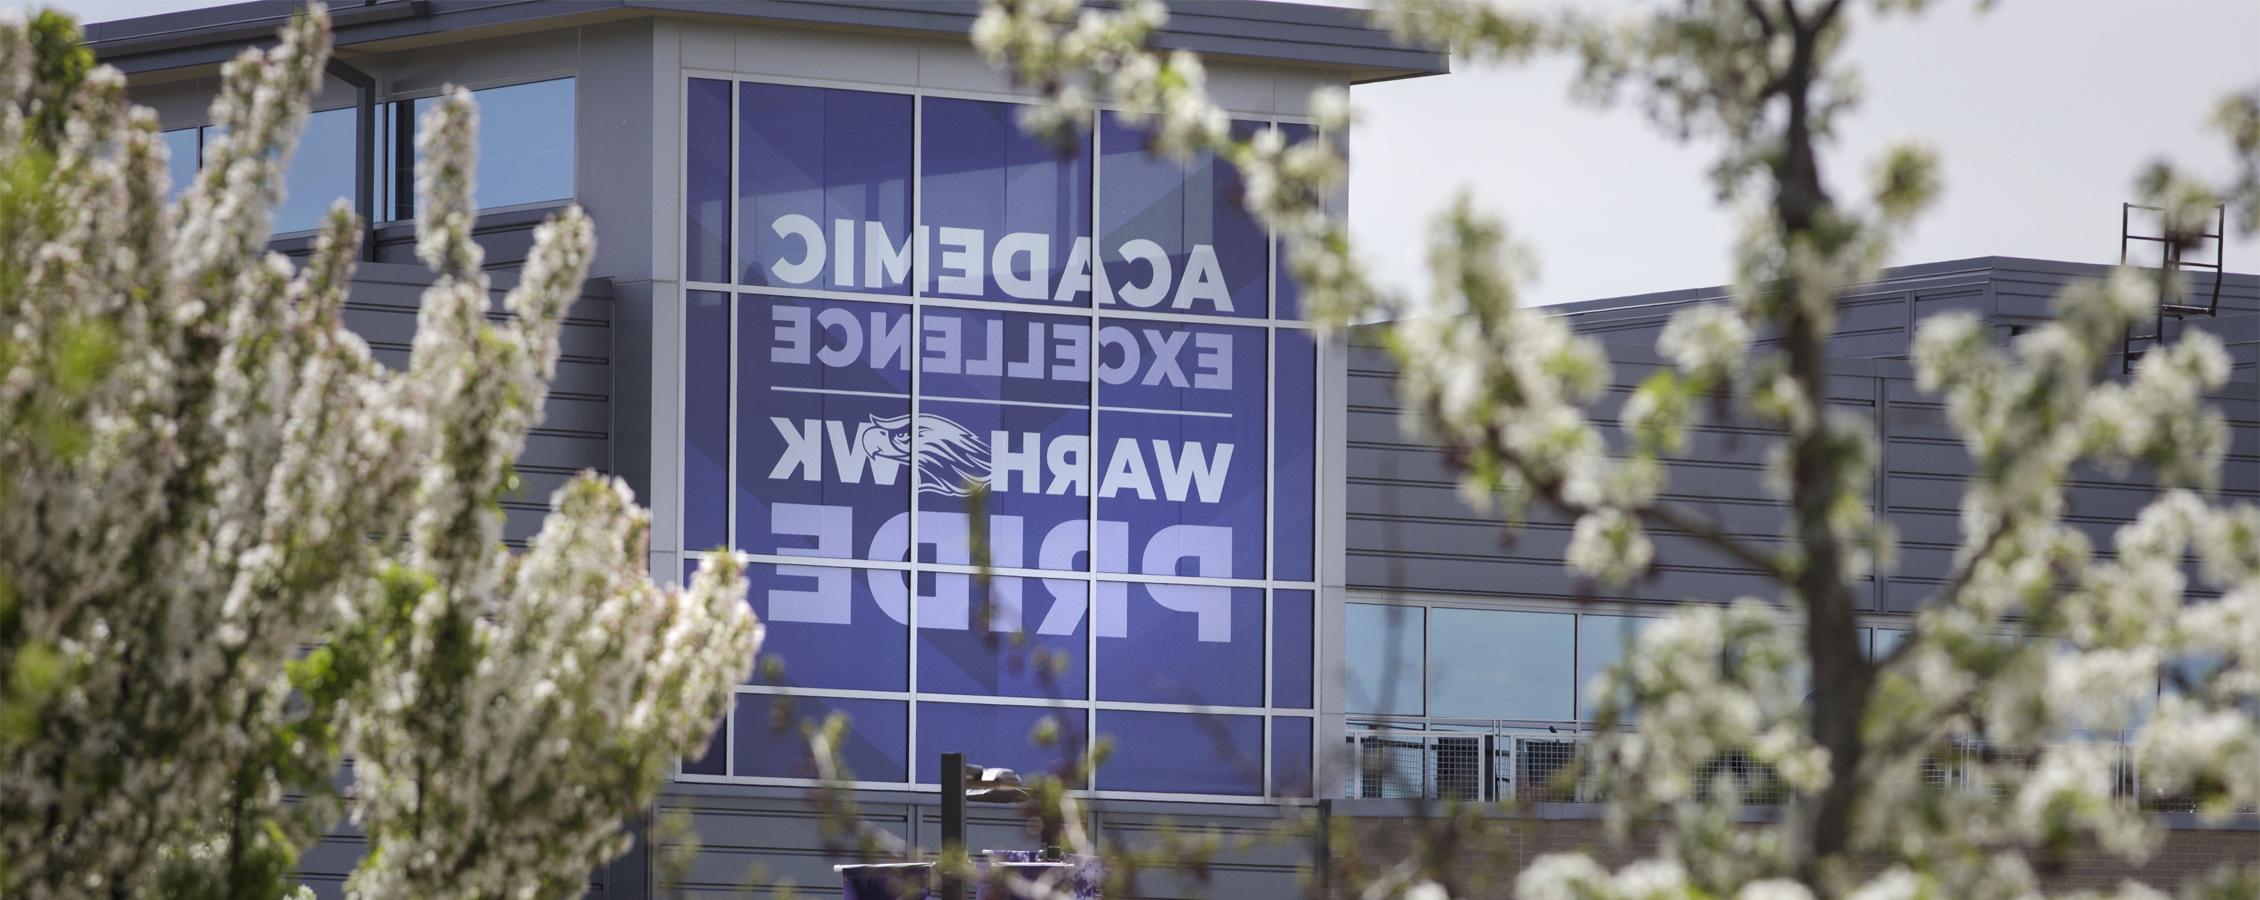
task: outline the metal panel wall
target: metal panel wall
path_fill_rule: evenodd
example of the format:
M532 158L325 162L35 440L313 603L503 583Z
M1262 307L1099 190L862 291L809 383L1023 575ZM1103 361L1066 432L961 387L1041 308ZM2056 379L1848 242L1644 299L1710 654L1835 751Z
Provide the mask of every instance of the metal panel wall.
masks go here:
M2010 257L1983 257L1889 268L1873 282L1848 289L1839 300L1839 318L1831 344L1836 353L1851 358L1904 357L1916 321L1945 310L1971 310L2007 328L2019 328L2051 319L2053 298L2066 285L2077 279L2102 277L2110 271L2108 266ZM1650 345L1671 314L1686 306L1726 299L1725 287L1708 287L1563 304L1551 308L1571 319L1579 331L1611 344ZM2220 280L2220 303L2224 317L2260 312L2260 276L2231 274ZM2192 270L2187 276L2187 289L2191 297L2210 297L2215 276Z
M552 493L581 470L611 471L610 425L612 386L611 301L609 281L592 280L569 311L561 336L561 354L541 422L534 428L517 466L522 485L505 500L505 539L518 546L538 531ZM346 326L367 341L376 358L399 369L408 362L422 293L432 277L420 266L364 262L357 271L344 313ZM515 273L494 273L490 318L502 320L502 296L517 283Z
M1495 517L1465 503L1440 448L1410 431L1397 402L1394 364L1369 332L1353 336L1348 397L1347 561L1352 589L1512 597L1668 602L1693 597L1718 600L1771 592L1755 573L1676 533L1656 533L1658 566L1655 575L1619 593L1600 593L1562 568L1569 523L1540 510L1510 539ZM1965 450L1945 424L1939 402L1916 391L1904 353L1915 320L1948 309L1975 309L2000 325L2002 337L2045 320L2048 298L2073 279L2102 275L2106 267L1990 257L1890 270L1877 283L1849 290L1839 329L1831 401L1873 420L1883 456L1875 503L1899 532L1900 565L1868 583L1867 610L1910 613L1935 589L1959 539L1957 504L1969 466ZM1730 533L1760 544L1778 542L1784 508L1763 489L1763 457L1775 436L1762 429L1712 424L1694 430L1688 450L1671 460L1667 496L1711 517ZM2230 383L2214 397L2232 425L2232 447L2221 478L2225 497L2260 500L2260 369L2260 277L2231 274L2222 285L2220 318L2191 320L2180 327L2208 331L2225 341L2235 365ZM1614 414L1624 398L1660 361L1646 345L1674 310L1724 296L1718 288L1576 304L1563 309L1582 330L1613 342L1614 382L1593 415L1616 440ZM2146 474L2082 470L2075 474L2069 519L2107 549L2114 529L2132 518L2154 493Z
M520 548L538 531L548 509L550 495L580 470L610 471L611 360L611 283L594 278L584 286L581 298L570 308L561 336L561 356L541 421L534 429L516 466L522 486L504 499L504 540ZM365 341L381 362L398 370L406 365L412 348L422 294L433 278L421 265L361 263L355 274L343 314L346 327ZM342 896L344 881L367 851L365 837L349 822L342 822L300 860L300 877L323 900ZM489 318L500 321L508 318L501 305L504 294L518 283L514 272L493 272Z
M1728 598L1758 590L1757 572L1676 532L1656 532L1658 572L1617 595L1603 594L1562 567L1572 522L1541 509L1529 509L1523 527L1509 537L1496 515L1475 509L1460 495L1456 474L1437 445L1411 432L1399 411L1393 361L1364 334L1354 336L1349 391L1347 549L1348 580L1351 588L1566 599L1601 598L1665 603L1691 596ZM1708 517L1723 530L1758 545L1774 545L1785 521L1783 507L1763 490L1764 448L1778 436L1766 428L1712 424L1694 430L1687 451L1669 459L1667 497ZM1615 415L1628 395L1660 362L1653 353L1630 347L1614 347L1614 382L1591 414L1613 439L1618 438ZM1832 385L1831 400L1848 411L1873 416L1875 394L1861 374L1873 364L1853 360Z

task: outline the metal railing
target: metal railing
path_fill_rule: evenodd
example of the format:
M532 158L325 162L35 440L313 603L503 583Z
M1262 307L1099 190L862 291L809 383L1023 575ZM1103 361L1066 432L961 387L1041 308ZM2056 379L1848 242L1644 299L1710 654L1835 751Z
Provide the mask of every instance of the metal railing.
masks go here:
M1452 799L1474 801L1525 800L1598 800L1578 790L1565 794L1557 778L1575 762L1582 739L1574 735L1541 735L1506 733L1367 731L1348 735L1351 760L1347 797L1373 799Z
M1347 735L1350 764L1344 795L1349 798L1588 803L1606 802L1606 793L1588 779L1570 777L1590 734L1492 732L1430 732L1363 730ZM1922 761L1924 782L1940 790L1990 794L2006 802L2009 786L1983 772L2029 768L2039 760L2039 750L2010 750L1973 741L1955 741ZM1742 754L1730 752L1709 759L1690 775L1699 795L1706 795L1726 777L1743 803L1754 807L1786 804L1792 793L1772 769ZM2095 742L2105 746L2115 795L2147 812L2188 812L2197 810L2197 800L2147 787L2133 748L2126 740L2102 739Z
M1434 799L1495 800L1500 796L1495 782L1512 769L1499 763L1512 758L1506 735L1421 732L1368 732L1350 736L1352 755L1350 797L1374 799Z

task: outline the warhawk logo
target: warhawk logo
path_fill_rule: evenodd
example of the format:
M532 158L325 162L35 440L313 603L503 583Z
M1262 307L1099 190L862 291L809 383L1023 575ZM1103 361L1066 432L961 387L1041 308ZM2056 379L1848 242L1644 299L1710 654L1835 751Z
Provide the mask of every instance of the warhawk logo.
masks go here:
M991 430L985 439L949 417L924 412L916 415L868 416L861 422L770 417L779 442L768 479L895 486L916 456L919 492L962 498L976 491L1087 497L1094 479L1100 498L1130 497L1146 501L1222 503L1236 450L1234 442L1175 441L1164 438L1115 437L1095 467L1089 462L1092 443L1087 435Z
M936 414L922 413L917 416L919 439L918 443L918 491L952 497L964 497L988 488L991 475L991 450L988 444L957 421ZM910 459L913 442L911 427L912 415L888 417L871 416L858 427L856 445L872 457L904 465Z

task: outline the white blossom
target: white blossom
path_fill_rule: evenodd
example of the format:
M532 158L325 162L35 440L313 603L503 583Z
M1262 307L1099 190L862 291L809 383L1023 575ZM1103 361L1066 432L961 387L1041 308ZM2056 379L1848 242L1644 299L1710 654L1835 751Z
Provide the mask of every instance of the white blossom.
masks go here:
M1725 304L1699 304L1675 313L1657 337L1657 350L1687 374L1714 381L1729 375L1742 365L1751 336L1749 325L1737 310Z
M524 557L500 545L501 501L554 369L561 322L588 268L591 226L576 208L541 228L504 323L487 320L489 292L470 230L471 121L459 92L426 124L418 255L437 270L406 371L388 370L342 322L361 227L342 203L331 211L303 268L266 251L272 207L329 52L328 18L318 5L286 26L273 49L246 51L225 65L198 176L168 208L165 149L152 113L126 102L124 77L103 66L76 82L30 78L42 54L83 53L51 23L0 10L0 172L40 174L35 193L0 191L0 334L0 462L9 472L0 521L0 894L17 897L281 894L297 855L338 821L340 799L332 785L348 747L356 758L352 794L372 851L354 890L367 896L502 896L574 885L618 846L621 818L650 798L671 760L699 751L760 638L732 567L704 574L689 591L655 589L646 574L645 519L615 483L585 474L558 492L557 510Z
M1567 550L1566 561L1571 568L1608 583L1619 584L1627 582L1643 572L1653 559L1653 549L1645 533L1635 521L1618 510L1608 509L1594 514L1580 517L1573 528L1573 535Z
M1810 889L1798 882L1785 879L1769 879L1745 883L1735 895L1736 900L1812 900L1813 895Z

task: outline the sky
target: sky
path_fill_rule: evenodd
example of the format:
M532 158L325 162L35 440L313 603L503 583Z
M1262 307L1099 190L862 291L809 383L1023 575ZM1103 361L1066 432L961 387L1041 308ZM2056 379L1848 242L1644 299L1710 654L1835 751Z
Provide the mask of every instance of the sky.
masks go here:
M2228 145L2203 127L2216 97L2260 82L2260 3L2242 0L2009 0L1981 14L1965 3L1939 2L1919 19L1863 17L1847 46L1848 61L1861 70L1866 101L1840 122L1841 140L1823 156L1824 173L1840 198L1853 197L1884 148L1907 137L1927 142L1941 156L1944 194L1901 244L1893 265L2002 254L2099 263L2117 261L2120 211L2141 165L2161 155L2217 177L2229 173ZM1451 75L1361 86L1352 92L1362 117L1353 133L1351 211L1355 241L1383 283L1425 289L1424 239L1428 221L1462 189L1468 190L1536 252L1540 272L1530 301L1551 303L1720 284L1730 279L1729 255L1740 219L1717 205L1704 174L1715 148L1674 143L1633 109L1595 110L1566 99L1574 68L1556 59L1510 69L1457 66ZM2245 239L2225 248L2230 271L2260 272L2260 240Z
M1909 137L1928 143L1941 156L1944 195L1900 245L1894 265L2000 254L2089 262L2116 262L2120 208L2141 165L2161 156L2217 177L2230 170L2226 143L2204 127L2213 101L2234 89L2260 86L2260 3L2249 0L2008 0L1981 12L1961 0L1946 0L1919 17L1862 18L1846 50L1860 72L1866 100L1841 121L1839 142L1824 155L1824 171L1841 197L1853 197L1882 148ZM1352 141L1351 220L1359 252L1383 284L1425 290L1424 242L1429 220L1464 189L1501 217L1539 260L1530 302L1551 303L1724 283L1737 217L1717 205L1703 174L1714 148L1672 142L1632 108L1594 109L1567 98L1572 67L1557 59L1509 69L1458 65L1448 75L1361 86L1352 91L1360 116ZM57 4L92 22L209 4L200 0L63 0ZM2230 271L2260 272L2260 240L2247 238L2225 248Z

